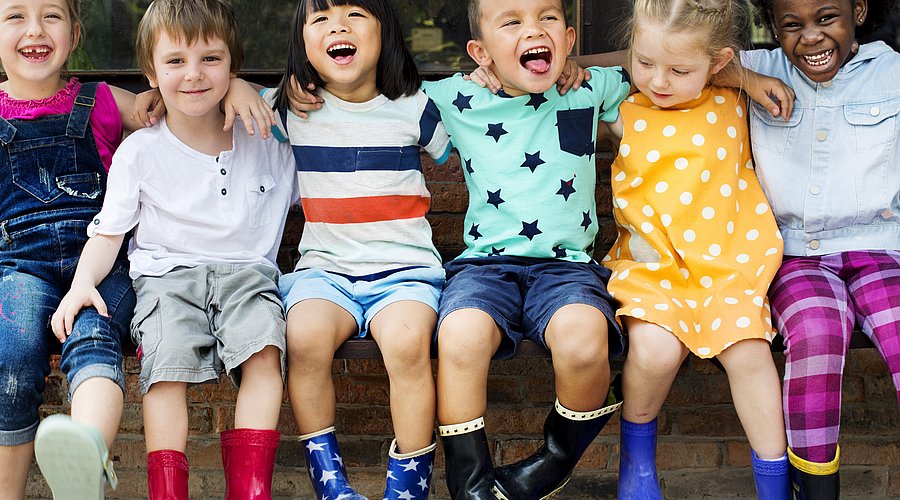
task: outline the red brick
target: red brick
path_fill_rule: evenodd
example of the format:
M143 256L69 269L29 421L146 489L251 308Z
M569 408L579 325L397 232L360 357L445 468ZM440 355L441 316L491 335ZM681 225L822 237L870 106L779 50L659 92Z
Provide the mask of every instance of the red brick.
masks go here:
M886 492L889 497L893 498L900 498L900 470L892 470L889 475L889 481Z
M751 463L750 447L748 441L730 441L725 442L725 465L732 467L749 467Z
M428 183L428 189L432 196L431 207L431 211L436 212L454 212L461 213L466 211L468 203L468 192L464 184L456 183L445 183Z
M868 439L864 440L860 439L856 440L842 439L841 452L841 465L848 465L893 466L900 466L900 435L895 435L893 440L889 441Z
M708 406L701 408L690 408L673 415L678 430L682 435L689 436L717 438L743 436L743 430L733 407L719 406Z
M385 374L384 376L339 376L334 378L335 391L338 403L357 403L379 405L389 405L389 382L388 378Z
M719 443L693 442L681 440L675 440L659 439L657 446L657 466L659 470L718 468L722 462L722 451Z

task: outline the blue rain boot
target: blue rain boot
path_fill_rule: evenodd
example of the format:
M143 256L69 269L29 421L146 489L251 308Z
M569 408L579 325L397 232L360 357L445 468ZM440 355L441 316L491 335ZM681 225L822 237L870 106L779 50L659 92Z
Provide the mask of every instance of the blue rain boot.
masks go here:
M429 497L435 454L436 442L420 450L405 454L398 453L396 439L394 439L390 448L385 490L383 500L424 500Z
M623 416L620 420L620 453L618 487L618 499L623 500L662 500L656 465L657 418L644 424L638 424L627 421Z
M777 459L769 460L764 460L759 458L754 450L751 450L751 459L754 478L758 499L763 500L789 500L790 496L790 483L788 475L788 459L787 454Z
M837 500L840 495L840 479L839 475L840 455L840 448L838 447L834 459L826 463L818 463L805 460L794 454L789 447L788 452L790 481L792 485L794 498L798 500Z
M300 436L300 442L303 448L309 475L317 499L327 498L333 500L368 500L366 496L361 495L351 488L348 481L344 464L336 439L334 426L320 431Z

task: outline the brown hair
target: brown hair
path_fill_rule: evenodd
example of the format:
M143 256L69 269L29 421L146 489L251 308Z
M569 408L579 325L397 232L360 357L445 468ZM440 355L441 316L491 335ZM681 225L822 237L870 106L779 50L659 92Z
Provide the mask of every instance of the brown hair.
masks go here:
M174 39L185 41L189 45L202 37L205 42L215 37L223 40L229 49L231 60L231 73L237 72L243 62L243 50L240 40L240 34L234 13L228 0L154 0L147 9L138 27L136 42L137 63L145 75L155 76L153 66L153 49L160 33L164 32Z
M480 6L481 0L470 0L468 6L468 18L470 31L472 39L476 40L480 40L482 36L482 32L480 24L481 20ZM559 0L561 8L563 12L563 22L567 22L566 15L565 0Z

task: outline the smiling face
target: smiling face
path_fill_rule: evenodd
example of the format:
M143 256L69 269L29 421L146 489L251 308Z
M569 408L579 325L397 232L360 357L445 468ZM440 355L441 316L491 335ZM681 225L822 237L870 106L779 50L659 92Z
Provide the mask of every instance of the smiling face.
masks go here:
M470 56L481 66L490 67L502 84L505 93L515 96L531 93L543 93L554 85L562 72L568 55L575 43L575 30L567 26L564 13L559 0L481 0L479 8L481 35L479 39L470 41L467 48Z
M774 0L772 15L773 28L784 52L793 65L815 82L826 82L834 78L838 71L853 55L852 49L856 35L856 28L864 23L868 4L863 0Z
M661 25L651 24L644 24L636 27L631 48L631 76L636 87L656 105L662 108L666 108L679 105L697 98L709 81L710 76L722 69L733 58L733 50L729 48L721 49L714 62L704 49L703 39L695 33L673 33Z
M159 89L167 109L167 118L170 122L191 118L218 117L220 113L219 104L227 92L232 74L230 68L231 62L230 53L225 42L219 38L213 38L206 40L199 38L189 45L182 39L173 38L169 33L163 31L159 33L153 49L153 74L147 76L151 86Z
M323 88L342 99L353 102L365 102L377 96L379 92L377 88L377 68L381 50L381 25L374 15L359 6L349 5L331 6L327 9L308 13L303 29L303 38L308 60L325 83Z
M80 32L80 25L74 24L65 0L0 0L0 61L9 79L1 87L9 94L20 99L36 99L48 97L61 88L60 74L77 42Z

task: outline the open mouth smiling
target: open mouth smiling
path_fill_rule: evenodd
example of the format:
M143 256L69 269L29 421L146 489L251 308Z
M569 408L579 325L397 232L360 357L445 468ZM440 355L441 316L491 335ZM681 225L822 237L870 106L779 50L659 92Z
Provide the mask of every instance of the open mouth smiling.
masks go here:
M51 53L52 49L48 46L33 46L31 47L25 47L18 52L28 59L39 60L47 57Z
M545 47L538 47L525 51L520 58L520 64L533 73L541 74L549 71L552 60L552 54L549 48Z
M809 66L814 67L821 67L826 66L830 63L835 52L834 48L825 51L810 55L803 55L802 58Z
M357 52L357 48L355 45L345 42L341 42L330 46L326 49L326 53L337 62L341 64L351 61Z

